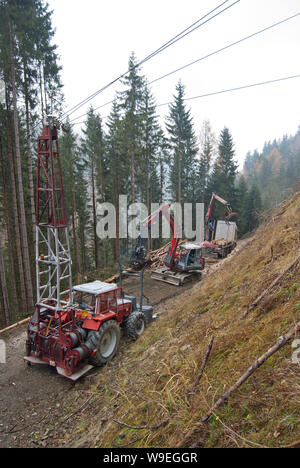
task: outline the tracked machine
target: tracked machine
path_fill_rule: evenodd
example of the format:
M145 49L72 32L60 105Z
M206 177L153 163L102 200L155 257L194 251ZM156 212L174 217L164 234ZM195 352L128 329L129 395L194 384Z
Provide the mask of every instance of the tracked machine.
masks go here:
M95 366L101 366L114 357L118 350L122 329L126 329L128 336L135 340L142 334L146 325L152 320L152 306L142 306L142 299L138 305L135 297L125 295L122 287L99 281L72 286L71 259L58 142L58 134L59 124L53 117L49 117L38 140L37 170L36 217L36 271L37 301L35 309L28 326L25 361L29 364L45 364L55 367L58 373L75 381Z
M141 231L148 229L151 224L155 222L161 214L165 217L169 224L172 232L172 238L170 247L164 260L165 267L154 270L151 273L151 278L179 286L197 277L201 277L201 272L205 266L205 262L202 254L202 250L200 244L189 242L179 245L180 239L178 226L176 224L174 218L169 212L170 204L162 204L159 209L152 213L142 222ZM141 250L141 246L139 241L137 251L132 253L132 259L143 261L146 261L146 255L145 250ZM138 239L142 239L140 235Z

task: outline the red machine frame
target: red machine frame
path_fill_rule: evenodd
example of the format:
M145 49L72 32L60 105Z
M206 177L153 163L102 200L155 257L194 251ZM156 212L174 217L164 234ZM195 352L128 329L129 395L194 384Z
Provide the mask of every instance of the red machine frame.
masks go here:
M103 292L94 294L96 306L95 310L84 310L73 303L70 249L58 144L58 123L50 116L48 125L44 126L42 135L38 139L36 207L36 264L37 286L37 302L35 311L29 323L27 335L25 360L30 364L48 364L57 368L59 373L75 380L92 368L88 363L89 359L96 351L94 342L88 338L89 331L98 331L103 323L112 319L120 325L132 310L132 303L128 300L124 300L123 290L115 286L99 282Z
M58 372L69 377L80 372L84 367L86 372L93 366L88 366L88 359L94 354L94 346L87 339L87 332L90 330L98 331L102 324L107 321L113 319L120 325L131 312L132 305L130 301L124 300L124 296L123 289L112 286L112 290L95 295L95 311L86 310L73 307L55 311L44 306L37 305L35 313L30 321L28 329L27 350L27 355L24 359L33 364L48 364L57 367Z

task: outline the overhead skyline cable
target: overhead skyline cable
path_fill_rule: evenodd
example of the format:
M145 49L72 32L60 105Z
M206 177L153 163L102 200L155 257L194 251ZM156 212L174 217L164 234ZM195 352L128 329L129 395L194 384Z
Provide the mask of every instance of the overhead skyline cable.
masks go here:
M208 18L211 14L215 12L231 0L226 0L220 4L212 10L200 18L195 22L187 28L167 42L143 59L137 64L134 67L135 69L152 58L191 33L202 26L203 26L213 19L229 9L241 1L242 0L237 0L212 16ZM116 78L74 106L62 114L61 118L64 119L71 115L94 98L114 84L127 75L130 70L127 70L126 72L120 75ZM199 22L205 19L207 18L205 21L199 24ZM198 25L192 29L190 28L197 24Z

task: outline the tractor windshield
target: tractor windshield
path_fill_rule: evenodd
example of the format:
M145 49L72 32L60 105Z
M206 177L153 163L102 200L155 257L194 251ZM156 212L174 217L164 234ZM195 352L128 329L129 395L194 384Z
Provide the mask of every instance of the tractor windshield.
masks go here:
M96 297L95 295L81 292L76 292L74 296L74 299L75 303L78 303L79 307L84 310L89 310L94 311L95 307L95 301Z

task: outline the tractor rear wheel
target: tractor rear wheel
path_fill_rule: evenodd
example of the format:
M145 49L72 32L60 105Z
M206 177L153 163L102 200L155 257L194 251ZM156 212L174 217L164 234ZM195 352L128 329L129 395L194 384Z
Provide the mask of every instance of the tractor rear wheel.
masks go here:
M121 336L120 328L116 321L112 320L108 320L102 324L98 331L93 331L89 332L88 339L95 347L96 351L94 355L90 359L91 364L98 367L105 365L106 363L114 357L118 350L120 341L120 334Z
M128 336L134 340L137 340L139 337L144 331L146 325L146 321L145 316L142 312L138 311L135 311L128 316L126 323L127 332Z

